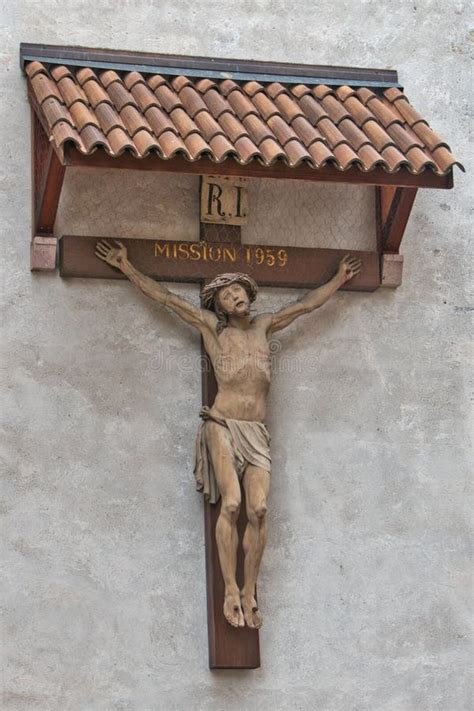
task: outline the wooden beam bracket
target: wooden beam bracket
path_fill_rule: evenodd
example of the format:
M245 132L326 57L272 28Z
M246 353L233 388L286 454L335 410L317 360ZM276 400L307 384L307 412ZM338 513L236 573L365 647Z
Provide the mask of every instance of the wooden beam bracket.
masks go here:
M31 129L32 139L32 227L31 250L31 271L51 271L56 269L57 259L57 246L58 242L53 233L55 220L65 173L65 168L61 163L58 156L48 141L47 135L35 111L32 108L32 125Z

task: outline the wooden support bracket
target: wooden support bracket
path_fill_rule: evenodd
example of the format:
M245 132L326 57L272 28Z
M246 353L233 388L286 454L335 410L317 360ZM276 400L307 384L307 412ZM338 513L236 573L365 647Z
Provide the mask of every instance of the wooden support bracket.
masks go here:
M45 131L34 110L32 110L32 227L31 254L31 271L48 271L55 270L57 259L57 240L53 233L54 224L65 172L65 168L61 163L56 153L49 143Z
M377 241L380 258L381 286L395 288L402 284L403 258L399 253L401 243L417 192L417 188L389 186L377 186L376 191L377 231Z

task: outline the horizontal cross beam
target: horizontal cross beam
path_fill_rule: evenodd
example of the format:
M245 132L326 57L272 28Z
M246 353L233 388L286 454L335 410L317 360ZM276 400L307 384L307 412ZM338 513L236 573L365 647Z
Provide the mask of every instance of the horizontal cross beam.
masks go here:
M340 260L347 253L362 259L363 265L361 273L341 288L354 291L373 291L380 286L380 265L378 252L348 250L241 244L225 242L198 242L163 240L123 239L130 259L136 268L159 281L193 282L198 283L224 272L245 272L254 278L259 285L304 288L314 288L334 275ZM100 237L80 236L63 236L60 241L60 274L64 277L77 277L125 279L124 275L95 256L95 246ZM106 238L110 243L114 238Z

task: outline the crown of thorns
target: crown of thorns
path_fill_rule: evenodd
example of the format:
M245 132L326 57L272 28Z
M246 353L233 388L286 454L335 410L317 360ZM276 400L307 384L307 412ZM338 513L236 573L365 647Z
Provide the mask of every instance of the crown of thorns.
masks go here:
M213 307L216 294L221 289L234 283L238 283L243 286L247 293L251 302L255 301L257 295L258 287L255 281L248 275L241 273L224 273L226 274L221 274L216 277L202 289L201 297L203 306L209 309Z

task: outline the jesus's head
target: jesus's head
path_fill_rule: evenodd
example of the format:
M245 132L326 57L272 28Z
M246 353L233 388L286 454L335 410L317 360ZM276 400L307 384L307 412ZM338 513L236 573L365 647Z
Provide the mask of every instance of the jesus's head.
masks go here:
M256 298L258 288L256 283L252 278L245 274L239 273L228 273L219 275L203 288L202 295L202 302L205 307L214 310L219 320L219 331L226 327L230 317L244 318L249 316L250 310L250 305Z

